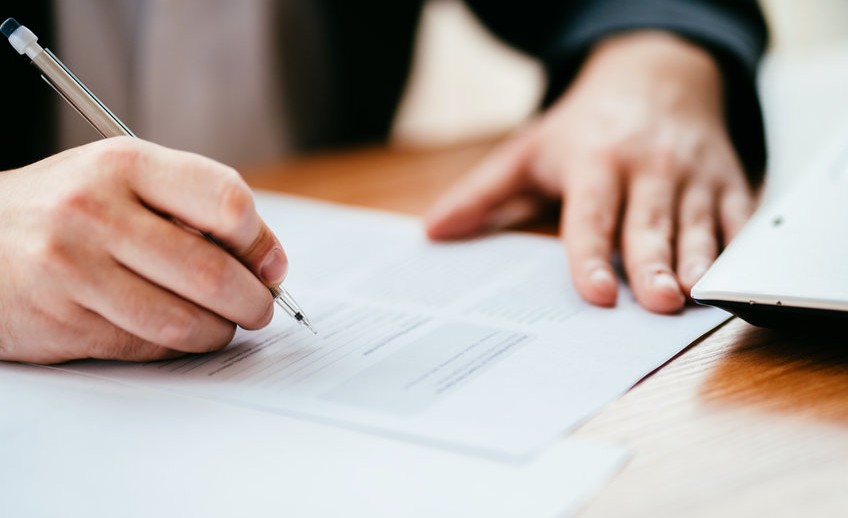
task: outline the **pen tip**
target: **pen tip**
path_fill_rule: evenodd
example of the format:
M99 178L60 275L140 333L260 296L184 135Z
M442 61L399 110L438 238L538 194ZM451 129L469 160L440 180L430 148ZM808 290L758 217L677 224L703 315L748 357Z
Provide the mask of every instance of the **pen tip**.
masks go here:
M303 326L310 330L314 335L317 335L317 331L314 328L309 320L302 313L298 313L295 317L298 322Z
M7 18L0 26L0 32L7 38L11 37L11 35L21 26L14 18Z

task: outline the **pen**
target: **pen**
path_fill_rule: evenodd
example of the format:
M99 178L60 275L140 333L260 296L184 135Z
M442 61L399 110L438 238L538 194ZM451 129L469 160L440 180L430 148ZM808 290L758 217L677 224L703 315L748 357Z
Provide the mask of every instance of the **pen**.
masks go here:
M37 42L38 38L35 34L12 18L8 18L0 26L0 31L20 55L26 54L42 73L42 78L105 138L120 136L136 136L48 49L42 48ZM287 291L280 285L275 287L269 287L275 303L300 324L306 327L315 334L317 333L299 306ZM204 233L204 237L217 244L213 236Z

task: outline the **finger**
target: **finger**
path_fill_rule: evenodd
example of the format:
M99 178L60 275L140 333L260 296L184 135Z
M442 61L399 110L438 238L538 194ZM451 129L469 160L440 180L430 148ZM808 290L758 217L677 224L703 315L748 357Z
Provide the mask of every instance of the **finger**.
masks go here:
M573 177L578 178L566 190L562 226L573 279L578 292L588 301L596 305L610 306L615 304L617 293L616 275L612 265L612 255L614 251L621 203L621 189L619 175L602 165L587 162L570 166L579 169Z
M146 204L158 211L165 213L196 229L210 234L237 257L267 285L278 285L286 275L287 261L281 245L256 212L251 190L235 170L212 160L195 154L173 150L134 139L124 144L113 145L113 150L104 154L111 167L122 167L126 170L131 190Z
M89 310L83 309L88 315L86 319L87 326L85 336L81 338L87 341L85 348L85 357L95 359L140 362L158 361L179 358L187 353L151 343L116 326L99 315Z
M170 349L186 352L207 352L225 347L235 333L233 324L168 292L135 275L116 263L100 266L100 275L109 279L108 288L103 289L97 283L82 283L76 291L78 304L99 315L116 326L146 342Z
M493 208L487 217L485 231L496 231L506 229L519 227L535 220L553 206L551 200L531 195L522 195L518 194Z
M125 216L127 228L109 242L109 251L118 262L149 281L170 291L189 301L247 329L263 328L270 320L273 314L273 304L269 291L248 269L232 256L195 233L190 232L142 208L137 208Z
M721 192L719 210L723 244L725 247L742 228L750 217L754 210L754 201L753 196L748 186L741 182L727 187Z
M425 219L426 232L431 239L454 239L478 233L489 228L498 217L492 215L495 209L516 194L521 194L525 190L527 181L524 171L530 149L530 138L519 138L510 141L497 149L463 179L438 200Z
M237 239L228 240L230 250L253 272L259 277L266 286L277 286L283 281L287 274L288 268L288 260L282 246L277 238L264 222L256 216L258 220L258 233L252 237L252 240L242 240L240 245ZM251 236L247 232L244 236Z
M38 316L41 340L34 343L12 344L12 348L5 348L1 351L0 358L7 361L19 361L43 364L55 364L83 358L110 359L132 361L153 361L178 357L185 353L152 344L122 330L95 313L82 307L71 301L67 301L66 309L56 307L66 305L62 303L52 304L50 308L36 306L31 309L32 314ZM55 339L43 337L60 337Z
M84 358L131 361L156 361L176 358L187 354L148 342L123 330L92 311L71 302L73 316L73 320L54 321L48 318L43 322L46 327L53 327L52 332L60 333L64 342L56 343L48 340L37 350L30 351L27 357L20 360L41 363L55 364Z
M676 186L671 180L659 176L646 174L636 176L631 183L622 231L622 247L625 268L635 295L640 304L652 311L663 313L670 313L678 311L684 306L685 298L672 269L673 259L672 239L674 223L673 219L675 202Z
M715 204L716 192L711 186L703 184L688 186L681 196L677 235L677 260L676 271L685 294L689 294L692 287L706 271L715 259L718 253L718 242Z

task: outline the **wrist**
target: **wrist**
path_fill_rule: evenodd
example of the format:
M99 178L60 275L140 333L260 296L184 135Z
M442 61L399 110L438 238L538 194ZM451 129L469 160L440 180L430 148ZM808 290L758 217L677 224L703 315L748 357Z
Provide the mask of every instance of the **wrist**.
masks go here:
M593 89L604 88L624 89L672 108L685 108L698 111L702 114L722 114L723 89L721 72L715 60L705 49L669 33L645 30L616 35L599 42L590 52L574 83L574 89L589 88Z

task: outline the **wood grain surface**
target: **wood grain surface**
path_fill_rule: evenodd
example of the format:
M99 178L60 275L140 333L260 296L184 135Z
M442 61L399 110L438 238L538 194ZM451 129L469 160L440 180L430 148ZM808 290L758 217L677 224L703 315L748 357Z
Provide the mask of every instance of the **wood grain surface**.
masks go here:
M443 190L480 160L493 145L492 140L433 150L381 148L355 149L299 158L280 164L252 168L243 174L253 188L283 192L347 204L383 209L416 215L422 214Z
M807 329L791 333L757 329L735 318L696 343L585 424L574 434L580 438L624 444L634 455L622 472L594 498L581 515L588 517L621 516L848 516L848 340L843 336L823 335ZM319 155L252 169L244 174L253 187L411 214L422 214L439 193L476 163L493 145L494 140L435 150L370 148ZM538 228L551 233L555 222Z

